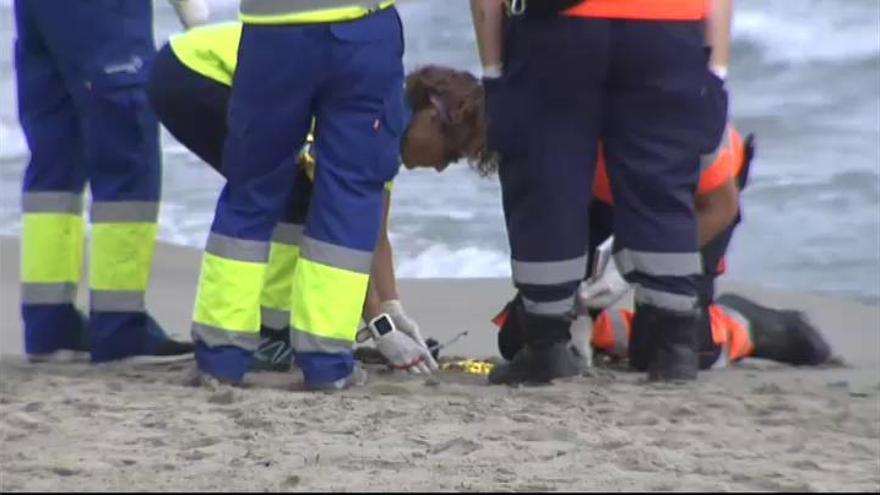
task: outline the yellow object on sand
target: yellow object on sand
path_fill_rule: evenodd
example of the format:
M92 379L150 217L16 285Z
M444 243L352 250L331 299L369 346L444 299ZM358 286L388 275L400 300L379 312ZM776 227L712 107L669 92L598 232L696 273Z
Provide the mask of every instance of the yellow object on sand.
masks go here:
M462 371L469 374L479 375L484 376L489 374L494 367L494 363L479 360L469 359L461 360L443 363L440 365L442 370Z

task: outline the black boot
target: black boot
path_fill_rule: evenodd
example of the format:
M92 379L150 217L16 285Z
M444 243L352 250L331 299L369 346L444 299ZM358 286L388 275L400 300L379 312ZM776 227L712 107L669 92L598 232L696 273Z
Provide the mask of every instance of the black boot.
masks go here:
M743 297L732 294L724 294L717 299L716 304L740 313L748 322L754 347L752 357L768 359L794 365L818 365L828 360L831 354L830 347L815 327L809 324L800 312L788 310L776 310L759 305Z
M508 303L502 311L506 316L502 325L500 326L497 338L497 343L500 354L504 359L509 361L513 359L518 352L523 348L524 336L524 330L520 311L524 310L521 296L518 293L515 298Z
M629 349L631 363L638 369L647 369L650 381L688 381L697 379L698 365L698 335L701 319L700 312L696 310L688 313L673 312L650 305L642 304L636 306L631 343Z
M519 319L519 326L525 330L524 338L525 344L515 355L511 361L496 366L489 375L489 382L493 384L548 383L554 379L579 375L586 369L586 361L571 344L570 320L530 314L520 305L511 316Z
M705 370L710 368L717 362L723 351L722 346L715 343L714 338L709 307L700 305L700 318L698 334L698 350L699 370Z

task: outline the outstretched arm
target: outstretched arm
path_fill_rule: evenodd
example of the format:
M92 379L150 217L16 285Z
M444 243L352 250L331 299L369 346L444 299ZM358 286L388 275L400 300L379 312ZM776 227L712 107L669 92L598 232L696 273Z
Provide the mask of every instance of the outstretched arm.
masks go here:
M388 219L390 208L390 193L386 191L384 195L383 217L376 249L374 254L368 292L364 310L365 321L368 321L383 312L382 303L386 301L399 299L397 291L392 249L388 235Z
M707 22L706 37L706 42L712 49L712 51L709 63L710 69L723 79L726 79L727 69L729 65L730 57L731 34L733 11L733 0L713 0L711 14Z
M480 59L483 69L483 77L494 78L500 76L502 67L502 60L504 5L502 0L471 0L472 19L475 30Z

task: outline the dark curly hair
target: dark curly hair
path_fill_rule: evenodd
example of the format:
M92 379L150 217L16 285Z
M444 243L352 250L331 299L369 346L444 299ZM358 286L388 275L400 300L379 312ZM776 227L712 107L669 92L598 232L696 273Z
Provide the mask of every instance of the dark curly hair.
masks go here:
M496 170L494 153L489 152L486 145L486 125L483 87L475 76L468 72L435 65L428 65L418 68L406 77L405 91L407 99L414 112L432 105L431 96L438 98L442 101L448 115L449 122L445 129L446 137L452 150L468 161L469 165L481 175L487 176Z

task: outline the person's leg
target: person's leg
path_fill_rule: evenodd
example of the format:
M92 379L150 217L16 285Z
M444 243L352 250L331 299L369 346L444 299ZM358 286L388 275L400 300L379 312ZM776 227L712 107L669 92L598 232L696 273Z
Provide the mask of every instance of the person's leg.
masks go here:
M725 361L734 362L747 357L761 358L794 365L817 365L827 362L831 356L831 348L817 328L809 322L808 318L799 311L774 309L760 304L745 297L734 294L721 294L712 308L714 319L723 324L727 334Z
M86 175L83 139L74 101L65 84L61 72L42 35L38 18L48 6L31 0L16 0L15 5L16 30L15 59L19 117L30 151L30 160L24 172L22 199L23 213L21 243L22 268L21 275L21 294L25 352L35 358L62 350L87 351L85 321L74 306L77 289L82 273L84 238L83 197Z
M250 368L253 352L259 344L261 294L265 278L271 238L296 177L297 157L308 130L316 81L324 77L323 51L316 35L323 28L315 26L258 26L246 24L243 29L238 61L229 108L229 131L224 150L222 166L227 182L219 198L202 263L191 332L196 345L196 360L200 370L223 380L238 382ZM298 57L285 58L281 64L276 54L296 50ZM272 67L272 77L266 77L267 67Z
M90 334L93 362L109 361L138 355L175 356L191 352L191 346L171 341L146 311L145 296L150 280L156 237L161 184L161 159L158 122L147 101L145 84L155 53L152 31L152 4L147 0L119 2L102 1L53 3L54 49L75 64L68 71L68 79L82 85L77 102L82 110L92 204L90 211L91 230L90 297Z
M152 68L146 88L152 108L159 118L161 122L178 141L221 174L220 167L225 139L227 134L227 116L230 88L225 85L201 75L185 66L176 56L168 43L159 50Z
M589 218L589 243L584 278L588 277L594 262L595 249L613 233L613 215L612 206L594 198L590 205ZM500 354L507 360L511 360L523 345L523 337L518 318L512 316L516 307L522 305L521 297L518 293L515 298L508 303L502 311L504 315L499 326L497 341ZM599 310L590 309L588 312L591 319L595 321L600 314Z
M638 369L648 369L652 379L694 379L697 371L697 334L702 317L698 304L696 279L703 272L697 245L697 226L694 204L701 155L714 149L720 140L726 117L726 96L707 70L700 23L625 22L615 23L614 63L610 80L611 92L603 138L614 199L615 258L623 276L635 286L635 314L629 351L631 363Z
M561 18L540 21L517 20L508 24L505 71L498 93L489 100L490 143L501 155L500 175L507 228L511 248L513 280L522 297L522 308L510 316L521 319L525 346L519 359L515 358L508 367L499 367L489 378L494 383L528 380L547 381L558 375L575 373L575 366L566 366L562 357L569 340L574 308L574 293L583 276L587 260L588 234L588 215L602 114L601 91L607 64L608 21Z
M298 366L302 369L307 386L313 388L335 388L346 386L354 371L352 350L365 299L372 260L381 222L384 184L396 174L399 167L400 138L403 130L403 104L402 27L395 9L375 13L358 21L331 25L325 40L331 47L328 57L333 69L316 103L316 145L317 163L313 196L308 215L292 289L291 321L292 341Z
M311 199L313 186L312 179L301 167L294 182L294 186L289 195L284 212L272 235L266 273L261 295L261 343L254 355L254 369L265 369L277 371L289 370L292 360L292 351L290 343L290 311L293 279L301 251L301 244L305 222Z

